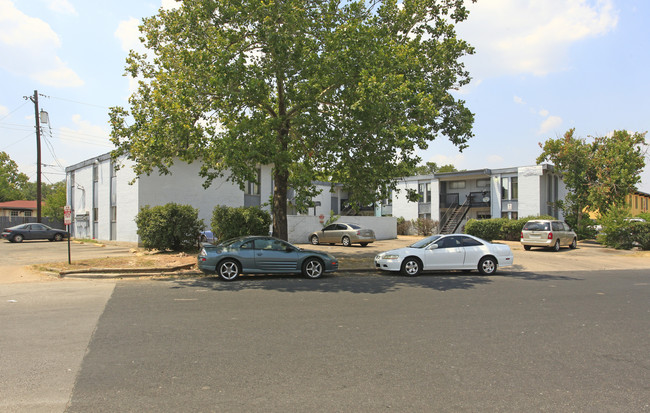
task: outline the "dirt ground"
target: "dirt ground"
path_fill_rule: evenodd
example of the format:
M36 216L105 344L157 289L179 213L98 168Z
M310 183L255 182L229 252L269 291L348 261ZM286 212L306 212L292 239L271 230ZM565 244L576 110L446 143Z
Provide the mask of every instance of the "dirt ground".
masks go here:
M501 274L505 274L509 271L573 271L631 269L650 269L650 251L622 251L606 248L592 241L580 241L576 250L564 249L558 252L540 249L524 250L520 243L507 241L494 241L510 245L514 255L514 266L502 269ZM158 253L132 249L130 255L75 261L70 265L66 262L58 262L28 266L0 266L0 283L37 282L63 280L59 276L59 271L80 269L84 270L109 268L116 269L153 268L167 268L196 263L196 253ZM421 238L416 236L400 236L396 239L378 241L365 247L354 245L350 247L323 245L298 244L301 248L327 251L340 260L340 270L371 269L373 264L372 260L377 253L406 246ZM189 270L191 274L197 275L196 270Z

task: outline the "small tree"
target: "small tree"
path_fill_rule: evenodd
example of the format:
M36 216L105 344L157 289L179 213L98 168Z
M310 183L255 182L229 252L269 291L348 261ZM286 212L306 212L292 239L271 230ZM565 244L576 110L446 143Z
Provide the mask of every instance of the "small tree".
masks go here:
M66 204L66 187L65 180L52 185L52 192L47 195L45 199L45 203L42 212L44 216L47 216L62 223L64 219L64 207Z
M198 218L198 210L189 205L181 205L174 203L169 203L165 205L152 207L146 206L141 209L136 217L137 232L145 248L150 249L180 251L195 249L200 230L204 227L204 222Z
M4 152L0 152L0 202L11 201L20 199L22 196L22 190L28 183L28 176L19 172L17 164L10 158L8 154Z
M438 221L434 221L430 219L426 218L418 218L417 220L413 220L413 226L416 230L419 235L428 236L433 234L438 228Z

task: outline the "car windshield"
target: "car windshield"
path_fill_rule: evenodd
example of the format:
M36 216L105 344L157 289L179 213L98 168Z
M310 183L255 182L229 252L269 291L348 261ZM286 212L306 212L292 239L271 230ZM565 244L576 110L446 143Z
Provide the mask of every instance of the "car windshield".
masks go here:
M549 231L549 223L547 222L527 222L524 227L523 230L536 231Z
M441 235L434 235L429 237L428 237L418 241L408 247L412 248L424 248L441 237Z
M238 238L233 238L226 240L219 244L217 245L224 247L229 247L236 243L241 241L243 239L240 237L236 237Z

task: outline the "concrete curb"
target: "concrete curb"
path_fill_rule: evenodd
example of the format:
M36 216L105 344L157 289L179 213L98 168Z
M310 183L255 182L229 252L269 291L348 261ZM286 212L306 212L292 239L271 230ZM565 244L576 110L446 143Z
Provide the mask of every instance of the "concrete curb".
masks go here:
M187 264L182 266L172 267L144 268L123 269L113 268L95 268L79 270L58 271L59 278L90 279L108 279L131 278L153 277L154 276L176 277L209 276L200 271L191 269L197 264ZM354 272L354 273L363 272L376 272L376 268L370 267L350 268L342 268L331 275L336 275Z

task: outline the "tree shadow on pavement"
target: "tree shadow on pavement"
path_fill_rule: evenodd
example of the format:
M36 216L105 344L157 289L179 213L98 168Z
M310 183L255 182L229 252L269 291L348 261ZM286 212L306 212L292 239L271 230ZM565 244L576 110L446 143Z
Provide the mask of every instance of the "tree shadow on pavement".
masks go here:
M424 274L418 277L406 277L390 274L368 274L348 276L328 276L315 280L305 279L300 276L280 275L243 276L232 282L225 282L215 277L208 277L197 279L174 280L174 288L203 288L215 291L225 291L234 292L256 290L265 290L285 292L309 292L332 293L344 292L374 294L379 294L397 291L403 288L420 288L440 291L465 290L491 283L490 278L477 275L467 275L460 273L456 276L448 272L443 274Z

